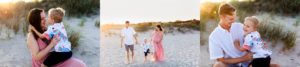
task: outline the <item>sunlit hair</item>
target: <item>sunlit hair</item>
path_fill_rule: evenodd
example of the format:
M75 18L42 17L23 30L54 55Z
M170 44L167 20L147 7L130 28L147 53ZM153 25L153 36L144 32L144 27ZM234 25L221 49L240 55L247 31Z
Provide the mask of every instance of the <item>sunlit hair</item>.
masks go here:
M127 24L131 23L129 21L125 21L126 25Z
M44 31L42 30L41 23L41 19L42 21L41 13L45 10L37 8L34 8L30 10L28 15L27 16L27 20L31 26L33 26L38 32L43 33ZM37 38L38 37L37 34L33 33L34 37Z
M221 15L233 15L233 12L237 11L236 10L232 5L227 3L224 3L220 5L218 10L218 14Z
M252 17L247 17L246 16L245 21L247 20L253 22L254 26L257 28L259 24L259 22L256 16L250 16Z
M50 17L51 18L55 21L54 22L58 23L62 22L62 20L65 14L65 10L59 7L55 8L53 8L49 9L48 14Z
M156 27L158 27L160 31L163 31L162 27L160 26L162 25L156 25Z

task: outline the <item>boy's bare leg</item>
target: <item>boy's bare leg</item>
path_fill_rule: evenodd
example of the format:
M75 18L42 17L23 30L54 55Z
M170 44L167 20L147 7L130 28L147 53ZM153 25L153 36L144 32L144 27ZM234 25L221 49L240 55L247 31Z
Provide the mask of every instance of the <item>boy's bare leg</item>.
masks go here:
M144 59L144 64L147 60L147 56L145 56Z

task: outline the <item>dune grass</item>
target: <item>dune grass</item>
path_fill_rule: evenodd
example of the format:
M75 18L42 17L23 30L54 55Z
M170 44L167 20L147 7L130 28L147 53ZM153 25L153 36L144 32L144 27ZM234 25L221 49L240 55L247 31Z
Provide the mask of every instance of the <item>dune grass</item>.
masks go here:
M284 26L283 22L279 22L278 20L274 19L273 20L271 16L263 16L261 20L260 18L260 23L258 31L259 31L262 37L263 38L274 42L281 41L284 43L283 46L282 51L283 49L283 51L292 49L295 45L296 37L296 33L291 27L285 26ZM276 46L275 44L272 46Z
M297 16L296 19L296 21L293 25L297 27L299 26L300 22L300 16Z
M85 18L81 18L80 23L79 22L78 26L83 27L85 25L86 19Z
M144 32L154 30L156 25L160 24L163 28L165 33L172 33L176 31L183 33L189 32L193 30L198 31L200 30L199 26L200 22L199 20L193 19L191 20L181 21L181 20L166 22L146 22L134 24L131 24L132 28L133 26L134 28L137 32ZM101 32L106 32L110 30L121 30L124 26L124 24L105 24L107 25L102 25L100 29L101 29Z
M198 31L200 30L199 26L200 22L201 21L194 19L190 20L182 21L181 20L166 22L148 22L135 24L134 26L136 30L136 31L141 32L149 31L150 30L154 30L155 26L159 24L160 25L163 27L166 33L171 33L175 31L182 32L180 33L185 33L190 30L194 30Z
M94 25L96 26L94 27L100 28L100 20L98 19L96 20Z
M74 28L71 28L68 22L64 22L64 25L67 32L68 38L68 39L71 43L71 47L72 49L76 48L79 44L80 38L82 37L80 32L78 31L80 30L74 30Z

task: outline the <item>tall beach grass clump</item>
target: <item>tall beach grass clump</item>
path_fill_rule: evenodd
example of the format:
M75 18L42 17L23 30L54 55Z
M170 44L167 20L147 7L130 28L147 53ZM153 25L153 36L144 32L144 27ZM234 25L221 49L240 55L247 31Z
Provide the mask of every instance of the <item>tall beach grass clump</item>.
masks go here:
M272 16L262 16L260 20L260 23L258 31L259 31L262 37L263 38L269 40L273 42L282 41L284 44L282 49L283 51L292 49L295 45L296 37L296 33L293 28L286 26L283 24L285 22L279 22L281 21L272 18ZM272 46L276 46L274 43Z
M77 47L78 47L81 36L82 37L80 32L78 31L80 30L76 30L71 27L70 26L68 23L64 22L64 25L67 32L68 38L68 39L71 43L71 48L73 49Z

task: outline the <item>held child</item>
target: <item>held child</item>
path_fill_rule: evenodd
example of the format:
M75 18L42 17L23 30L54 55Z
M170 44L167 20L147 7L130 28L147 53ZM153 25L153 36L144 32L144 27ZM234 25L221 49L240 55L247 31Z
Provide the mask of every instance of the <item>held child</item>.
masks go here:
M245 36L243 45L241 47L238 41L235 41L235 47L242 51L246 51L255 53L253 54L253 58L255 58L251 61L250 65L254 67L269 67L271 58L270 59L271 51L267 50L265 46L266 45L262 40L258 31L257 31L259 23L258 19L254 16L250 17L247 17L245 18L244 27Z
M50 25L48 26L47 31L46 31L43 33L42 34L37 31L36 29L32 28L32 29L40 38L49 40L53 38L54 35L58 35L60 41L55 45L54 50L51 51L49 55L45 60L43 63L42 67L46 66L51 67L70 58L72 57L71 47L71 43L68 40L67 34L63 24L62 21L65 14L65 13L64 9L60 8L51 8L48 13L49 17L48 21Z

